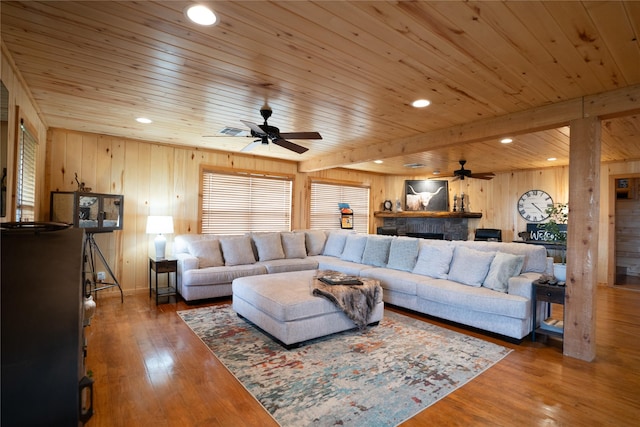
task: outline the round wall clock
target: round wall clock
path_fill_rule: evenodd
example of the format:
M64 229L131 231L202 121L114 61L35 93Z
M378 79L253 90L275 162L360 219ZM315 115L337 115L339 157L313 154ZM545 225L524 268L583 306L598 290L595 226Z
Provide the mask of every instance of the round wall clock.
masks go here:
M391 201L389 200L385 200L383 204L383 207L385 211L392 211L392 207L393 205Z
M545 220L550 217L546 210L550 205L553 205L553 200L547 192L540 190L530 190L526 192L519 198L517 208L520 214L525 220L533 222L540 222Z

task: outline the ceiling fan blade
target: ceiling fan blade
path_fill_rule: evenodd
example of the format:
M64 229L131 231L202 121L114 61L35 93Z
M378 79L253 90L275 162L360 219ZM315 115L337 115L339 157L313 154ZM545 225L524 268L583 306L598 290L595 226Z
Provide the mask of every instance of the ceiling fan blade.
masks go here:
M261 136L266 135L265 131L258 125L254 123L242 120L240 120L241 122L251 129L253 133L257 136Z
M496 175L492 172L488 172L486 173L481 173L471 174L470 177L472 178L479 179L490 180L494 178L495 176Z
M283 138L275 138L271 140L275 144L295 152L299 154L301 154L309 150L307 148L291 142Z
M247 152L252 150L262 143L260 139L257 139L250 143L239 151L243 152Z
M281 137L287 139L322 139L322 136L317 132L289 132L283 133L285 132L281 133L280 134Z

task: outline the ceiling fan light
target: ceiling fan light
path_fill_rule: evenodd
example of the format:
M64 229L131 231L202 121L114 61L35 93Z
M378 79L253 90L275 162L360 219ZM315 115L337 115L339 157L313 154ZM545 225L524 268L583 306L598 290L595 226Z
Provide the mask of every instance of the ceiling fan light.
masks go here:
M216 24L218 20L214 12L206 6L197 4L189 6L185 9L185 15L193 22L199 25L210 26Z
M416 108L423 108L429 106L431 102L429 100L423 99L419 99L412 102L412 106Z

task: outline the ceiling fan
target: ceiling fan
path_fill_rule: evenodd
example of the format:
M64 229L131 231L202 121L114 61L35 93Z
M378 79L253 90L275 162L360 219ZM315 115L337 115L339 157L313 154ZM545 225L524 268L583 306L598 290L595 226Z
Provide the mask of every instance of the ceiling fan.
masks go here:
M461 167L460 169L453 172L454 180L458 179L463 180L466 178L472 178L488 180L493 179L495 176L494 172L480 173L473 174L471 170L464 169L464 165L466 164L466 160L459 160Z
M270 140L277 145L295 152L301 154L309 150L307 148L289 141L286 139L322 139L321 135L317 132L295 132L281 133L277 127L268 125L267 120L273 114L271 109L267 104L259 110L264 120L264 125L259 125L247 121L241 120L241 122L250 128L252 137L258 138L241 150L244 152L252 150L259 144L268 144Z

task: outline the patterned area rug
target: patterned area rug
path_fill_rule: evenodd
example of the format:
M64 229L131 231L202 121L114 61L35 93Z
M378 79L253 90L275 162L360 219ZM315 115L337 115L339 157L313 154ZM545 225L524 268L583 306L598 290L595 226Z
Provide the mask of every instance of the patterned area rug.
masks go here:
M244 386L263 406L281 426L394 426L413 416L469 381L502 359L511 351L507 348L401 315L387 310L381 323L362 332L353 330L310 341L303 346L293 350L286 350L250 323L238 317L229 305L179 311L178 314Z

